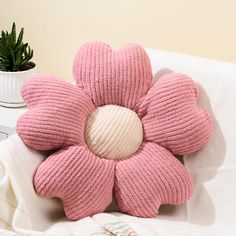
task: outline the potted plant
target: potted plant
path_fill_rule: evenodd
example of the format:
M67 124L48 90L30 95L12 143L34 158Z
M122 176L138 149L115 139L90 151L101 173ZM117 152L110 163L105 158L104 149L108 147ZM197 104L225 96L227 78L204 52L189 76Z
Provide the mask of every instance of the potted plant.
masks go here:
M16 27L15 23L13 23L11 32L5 31L1 31L0 42L0 105L8 107L20 107L25 105L23 99L21 95L21 88L23 83L30 75L34 73L35 69L35 63L31 62L33 55L33 50L29 47L28 43L23 42L24 29L22 28L17 38L16 33Z

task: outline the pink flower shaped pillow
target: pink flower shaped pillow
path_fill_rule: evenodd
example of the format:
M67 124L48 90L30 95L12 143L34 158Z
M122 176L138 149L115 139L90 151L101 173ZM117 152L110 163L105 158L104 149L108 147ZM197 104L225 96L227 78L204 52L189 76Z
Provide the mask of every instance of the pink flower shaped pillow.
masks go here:
M39 75L29 79L23 86L22 94L29 109L17 122L17 131L25 144L36 150L58 150L52 154L38 167L33 180L36 192L43 198L59 197L63 202L65 212L69 219L75 220L104 211L111 202L113 195L120 211L131 215L143 217L155 217L161 204L182 204L191 197L193 186L190 174L174 155L182 155L194 152L202 148L208 141L211 133L212 121L208 113L197 106L198 88L192 79L185 75L173 73L163 76L151 86L152 76L149 58L141 46L134 44L128 44L117 50L113 50L105 43L96 42L83 45L78 52L74 61L73 69L76 85L72 85L54 77Z

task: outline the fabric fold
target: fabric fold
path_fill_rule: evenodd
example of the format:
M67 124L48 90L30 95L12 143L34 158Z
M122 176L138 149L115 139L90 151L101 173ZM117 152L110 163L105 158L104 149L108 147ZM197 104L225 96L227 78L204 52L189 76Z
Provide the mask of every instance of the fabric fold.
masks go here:
M53 224L57 219L55 215L52 215L63 211L61 205L58 201L51 199L43 199L37 196L33 188L32 179L37 166L41 163L45 156L41 153L35 152L26 147L21 140L18 135L13 135L8 139L0 143L0 223L1 227L0 228L18 233L21 235L25 235L33 230L39 232L45 230Z

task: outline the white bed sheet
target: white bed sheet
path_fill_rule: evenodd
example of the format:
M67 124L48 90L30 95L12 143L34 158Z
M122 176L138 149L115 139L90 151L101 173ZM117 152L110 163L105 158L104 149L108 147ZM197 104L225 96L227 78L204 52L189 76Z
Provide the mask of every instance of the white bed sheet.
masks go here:
M11 138L0 143L0 235L52 235L75 235L79 236L106 235L104 227L107 223L121 221L126 223L140 235L150 236L155 235L168 236L172 235L191 236L199 235L216 236L221 235L232 236L236 235L236 189L236 64L216 61L152 49L147 49L156 79L169 70L186 73L199 83L201 88L199 104L211 112L214 117L214 129L210 143L202 150L184 158L185 164L194 178L195 188L193 196L190 201L181 206L165 206L161 208L159 216L155 219L145 219L134 217L119 213L110 213L98 214L73 223L65 221L60 202L53 200L40 199L35 193L31 181L34 171L45 156L26 148L17 135L12 136Z

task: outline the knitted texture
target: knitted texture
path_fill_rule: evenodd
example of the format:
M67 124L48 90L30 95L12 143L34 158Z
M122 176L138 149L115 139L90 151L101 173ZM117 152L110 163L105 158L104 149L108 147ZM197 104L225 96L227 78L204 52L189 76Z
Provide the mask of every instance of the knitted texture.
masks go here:
M112 159L124 159L128 157L136 151L137 151L143 139L143 133L142 124L139 118L135 112L127 108L115 105L105 105L94 110L87 121L86 125L85 134L85 139L91 151L97 155L101 157Z
M192 183L191 178L187 171L179 161L168 151L162 147L152 142L145 142L137 153L133 155L133 157L125 161L121 161L116 164L116 173L114 193L117 202L118 208L127 213L133 215L145 217L155 217L161 204L181 204L191 197L192 189Z
M152 80L152 73L149 58L143 48L135 44L129 44L115 51L110 48L107 44L101 43L92 43L94 42L85 44L81 47L75 58L73 68L74 76L78 86L84 90L89 95L96 106L99 106L107 104L114 104L133 109L140 98L145 95L149 88Z
M62 149L48 157L38 168L34 181L36 189L39 195L43 197L60 197L63 201L65 211L69 219L74 219L81 218L104 211L107 206L112 200L112 192L114 181L114 177L115 163L102 158L98 158L84 146L71 146Z
M22 89L22 95L29 109L27 113L20 118L17 125L17 130L25 143L26 144L36 150L49 150L77 144L84 143L83 135L86 121L88 116L95 108L91 100L84 91L77 87L51 76L42 76L38 75L28 80L24 85Z
M135 44L129 44L115 51L110 48L107 44L97 42L84 44L75 56L73 68L76 85L72 85L50 76L37 76L28 80L23 87L22 94L30 110L17 121L17 131L24 143L36 150L45 150L60 149L48 157L38 168L34 177L34 186L38 194L43 197L58 197L62 199L66 215L71 219L75 220L101 212L110 204L113 194L120 211L133 215L143 217L155 217L161 204L182 204L191 197L193 187L191 177L183 165L173 156L188 154L201 149L208 141L210 137L212 122L209 114L197 106L198 89L192 79L185 75L173 73L163 76L151 86L152 75L149 59L143 48Z

